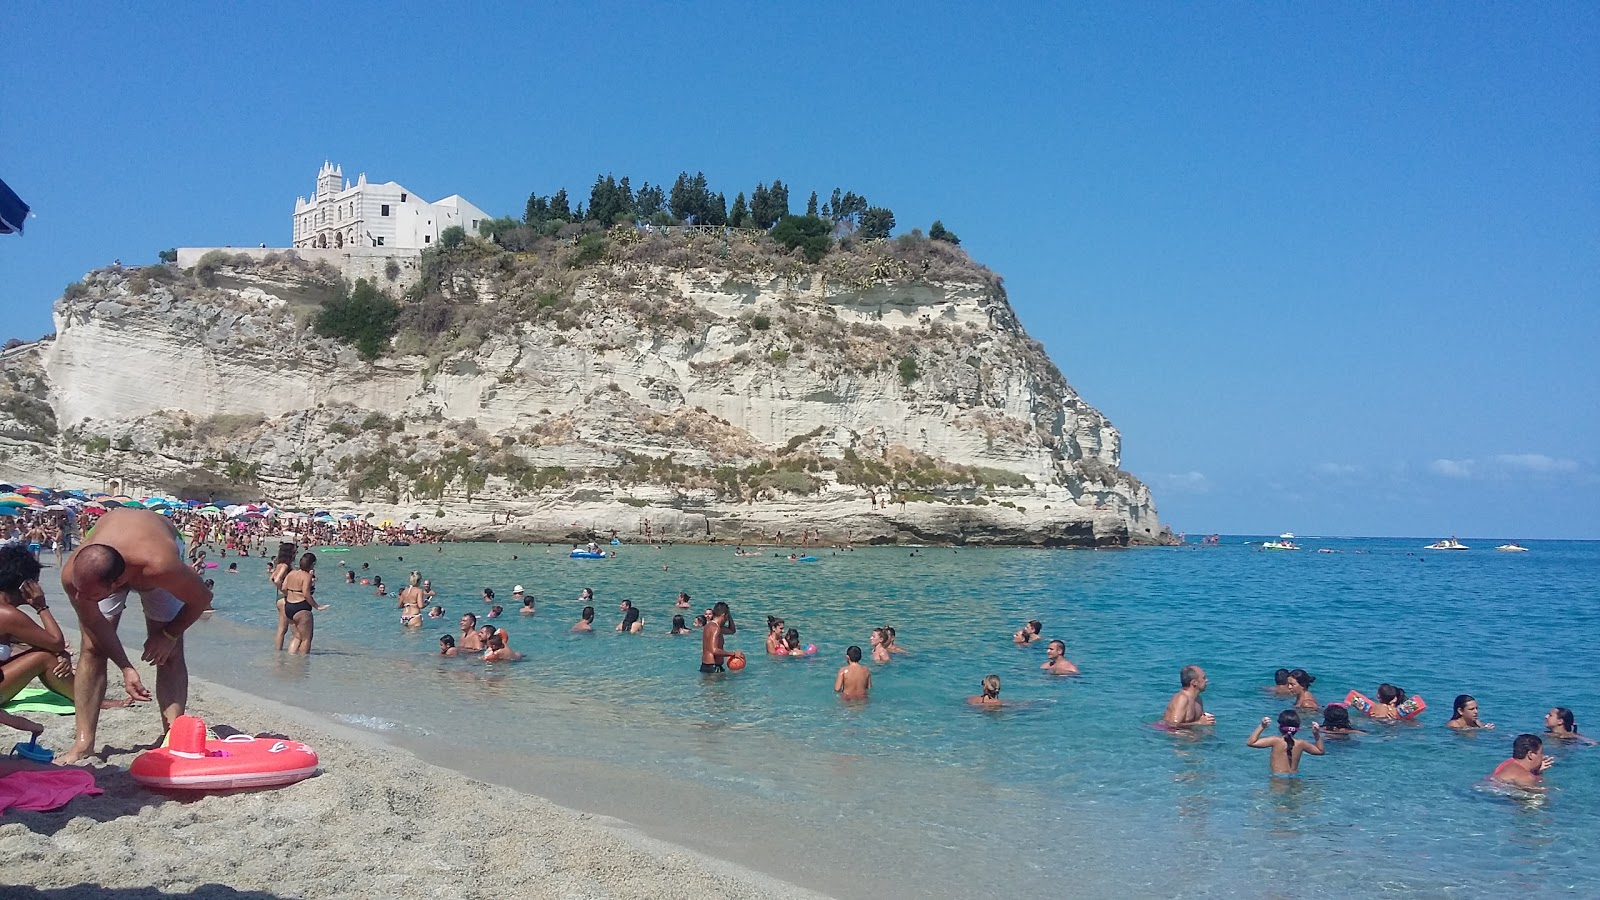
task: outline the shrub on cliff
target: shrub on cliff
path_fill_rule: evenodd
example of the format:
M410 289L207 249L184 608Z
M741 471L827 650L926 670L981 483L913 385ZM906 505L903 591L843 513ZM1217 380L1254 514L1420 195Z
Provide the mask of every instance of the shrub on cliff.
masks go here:
M817 216L786 216L777 223L771 233L773 239L789 250L801 249L806 259L813 263L820 261L828 251L831 245L831 228L827 222Z
M353 345L364 359L371 360L382 355L395 331L395 325L400 312L400 307L365 279L359 279L351 291L325 304L316 317L315 329L318 334Z

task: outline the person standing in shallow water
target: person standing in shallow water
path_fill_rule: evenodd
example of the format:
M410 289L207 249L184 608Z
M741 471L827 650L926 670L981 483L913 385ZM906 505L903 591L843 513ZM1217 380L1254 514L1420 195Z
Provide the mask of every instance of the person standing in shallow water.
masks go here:
M1489 776L1491 780L1523 788L1536 788L1542 785L1542 774L1556 761L1544 754L1541 739L1536 735L1524 733L1514 738L1512 757L1502 762Z
M1041 669L1059 675L1080 675L1079 669L1070 661L1064 658L1065 645L1063 641L1058 639L1050 641L1047 647L1047 661L1040 666Z
M1301 754L1324 755L1324 741L1318 724L1314 722L1310 725L1316 742L1295 741L1295 735L1300 727L1300 716L1296 710L1290 709L1280 713L1278 717L1279 736L1262 738L1262 731L1272 723L1271 717L1264 716L1246 741L1247 747L1271 750L1270 765L1271 773L1275 775L1286 775L1297 774Z
M723 626L732 617L727 602L719 601L712 607L712 612L703 629L702 642L702 658L700 668L700 673L724 672L724 662L730 658L745 658L741 651L725 651L723 639Z
M865 699L870 689L871 679L871 671L861 664L862 653L859 646L852 645L846 650L847 663L837 674L834 690L845 700Z
M1000 698L1002 684L999 675L991 674L983 678L980 687L980 694L967 699L967 704L984 708L999 708L1005 704Z
M1180 690L1170 699L1161 721L1168 726L1183 727L1199 725L1214 725L1215 717L1205 711L1201 695L1209 685L1204 669L1196 665L1187 665L1180 670Z
M1447 722L1447 726L1456 730L1494 729L1494 724L1481 722L1479 718L1479 705L1475 698L1470 695L1463 694L1456 697L1453 706L1453 713L1451 719Z

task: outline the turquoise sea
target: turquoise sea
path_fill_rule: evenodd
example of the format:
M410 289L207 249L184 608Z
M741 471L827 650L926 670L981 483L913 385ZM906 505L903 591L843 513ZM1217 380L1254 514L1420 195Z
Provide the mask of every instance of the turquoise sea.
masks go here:
M319 556L318 636L310 659L288 659L268 649L275 610L260 558L238 575L217 574L219 613L191 641L197 675L336 717L471 775L635 822L647 831L839 896L969 897L1041 892L1064 896L1506 896L1509 892L1600 897L1600 748L1553 742L1547 795L1530 801L1486 789L1482 783L1521 731L1540 732L1549 707L1573 707L1581 730L1600 734L1600 543L1530 541L1525 555L1493 552L1503 540L1463 538L1471 552L1424 552L1425 539L1303 539L1304 552L1260 552L1242 535L1215 547L1064 551L879 548L820 552L817 563L735 558L729 548L623 546L611 561L569 561L564 547L493 544L367 548ZM1421 720L1330 743L1326 757L1304 757L1300 779L1269 778L1267 753L1243 744L1256 722L1288 706L1265 689L1278 666L1307 668L1322 703L1388 680L1429 701ZM689 617L719 599L731 603L739 631L728 644L752 655L746 671L702 678L697 635L667 636L677 591L694 595ZM508 608L501 622L527 660L507 665L437 657L437 640L467 611L486 614L485 586ZM876 669L868 703L841 704L831 690L845 648L887 622L910 653ZM341 562L400 586L413 567L432 580L449 615L418 631L400 627L393 599L342 582ZM1207 668L1216 727L1179 737L1152 727L1188 662ZM1015 648L1011 633L1035 617L1084 672L1077 679L1042 675L1043 646ZM777 613L821 649L814 659L768 658L762 653L766 614ZM1444 727L1454 695L1472 693L1497 729L1463 736ZM1000 674L1010 709L983 713L962 703L988 673ZM583 586L597 594L597 634L571 634ZM612 634L622 598L644 608L645 635ZM537 616L519 616L508 598L518 582L538 598Z

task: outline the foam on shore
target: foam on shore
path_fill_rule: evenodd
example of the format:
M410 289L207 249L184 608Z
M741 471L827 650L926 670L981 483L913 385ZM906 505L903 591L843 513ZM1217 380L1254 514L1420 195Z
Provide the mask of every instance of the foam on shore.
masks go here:
M132 781L125 769L158 729L153 704L104 711L98 737L107 759L94 770L105 796L79 798L54 813L8 812L0 823L0 884L43 889L148 888L205 898L258 890L277 897L507 897L726 898L820 897L793 885L650 837L619 820L586 814L430 764L365 732L277 703L197 679L191 687L190 713L249 732L282 732L309 743L320 755L323 773L309 781L275 790L191 796L150 792ZM71 741L72 719L48 716L42 743L60 750Z

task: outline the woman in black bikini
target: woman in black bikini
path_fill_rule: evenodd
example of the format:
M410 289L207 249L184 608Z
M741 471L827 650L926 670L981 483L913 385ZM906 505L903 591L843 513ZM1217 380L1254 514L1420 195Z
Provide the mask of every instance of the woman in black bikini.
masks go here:
M314 600L315 582L314 567L317 559L313 553L307 552L300 557L298 568L283 577L281 585L285 598L284 612L290 623L293 635L289 642L288 652L292 654L309 654L314 632L314 612L328 609L327 605L318 605Z
M275 644L275 649L282 652L290 625L289 618L285 613L286 599L282 583L283 579L294 569L294 560L295 544L291 542L280 542L278 555L269 572L269 579L277 590L276 606L279 612Z

